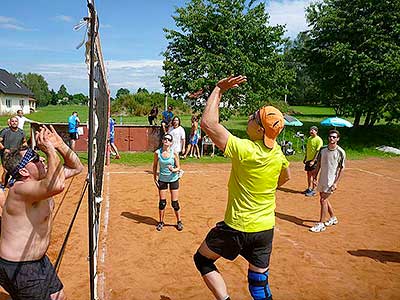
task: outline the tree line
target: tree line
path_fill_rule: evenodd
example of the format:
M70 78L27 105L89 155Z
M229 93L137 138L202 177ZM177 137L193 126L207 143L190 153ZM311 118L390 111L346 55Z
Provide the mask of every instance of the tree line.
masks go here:
M59 104L63 105L72 104L88 104L88 97L82 93L73 94L69 94L64 84L62 84L57 93L53 89L49 90L48 83L42 75L35 73L29 73L25 74L20 72L13 74L17 79L28 87L32 92L34 96L37 101L37 105L40 106L55 105Z

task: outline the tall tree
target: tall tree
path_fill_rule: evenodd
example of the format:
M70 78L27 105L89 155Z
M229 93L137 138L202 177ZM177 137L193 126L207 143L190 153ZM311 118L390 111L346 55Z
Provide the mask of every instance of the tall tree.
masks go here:
M232 74L240 74L248 76L248 83L237 89L231 91L225 96L225 105L229 107L241 107L241 112L248 112L261 105L284 99L285 89L285 84L293 80L292 74L286 70L282 57L281 49L285 41L283 37L284 26L268 26L269 15L265 12L265 3L253 5L255 1L237 0L233 1L219 0L192 0L184 7L178 8L173 18L179 30L164 29L169 43L166 50L163 54L165 58L163 68L166 74L160 78L166 93L178 96L200 94L202 98L207 97L217 80Z
M57 96L59 100L65 100L65 101L70 98L68 97L70 96L67 90L67 89L64 84L62 84L59 89L57 93Z
M397 107L400 100L400 82L398 78L400 71L400 0L324 0L310 5L307 9L307 18L311 28L304 50L306 61L314 75L318 78L321 84L321 89L329 94L331 101L338 113L355 116L354 124L359 125L362 114L366 116L365 125L373 125L389 107Z
M58 104L58 100L57 93L52 89L51 88L50 95L51 93L50 104L52 105L56 105Z
M18 80L22 82L33 92L34 96L37 101L37 105L40 106L44 106L48 105L50 100L51 100L51 96L50 92L48 88L48 84L47 82L42 75L34 73L28 73L26 74L20 73L13 74Z
M120 88L120 90L119 88L116 94L116 98L119 98L124 95L129 95L130 93L129 89L124 88Z

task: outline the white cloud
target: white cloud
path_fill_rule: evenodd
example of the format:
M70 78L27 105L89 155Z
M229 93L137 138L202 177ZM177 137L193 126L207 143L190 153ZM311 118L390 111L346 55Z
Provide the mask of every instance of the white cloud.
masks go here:
M73 18L71 16L63 15L58 15L53 18L57 21L67 22L69 23L73 21Z
M31 31L31 29L29 29L23 26L17 19L9 17L1 16L0 17L0 28L9 30L22 31Z
M303 31L308 29L306 22L305 13L305 9L310 3L316 1L308 0L286 0L280 1L274 0L269 3L266 9L270 16L270 25L286 25L286 36L293 38L295 38L299 32Z
M120 88L127 88L133 92L137 91L138 88L145 88L150 91L163 91L159 77L163 74L162 65L162 60L131 60L123 61L115 60L105 61L107 80L111 91L111 95L115 97L116 91ZM35 72L43 75L49 84L49 88L58 91L61 84L65 84L70 94L81 93L88 94L88 73L86 64L82 63L60 63L58 64L41 64L33 66L31 72Z

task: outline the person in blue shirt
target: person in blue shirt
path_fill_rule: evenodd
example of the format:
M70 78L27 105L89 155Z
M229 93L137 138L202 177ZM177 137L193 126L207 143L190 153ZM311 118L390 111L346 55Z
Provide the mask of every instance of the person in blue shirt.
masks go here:
M70 140L70 147L72 151L75 151L75 143L79 138L78 129L80 122L78 115L78 112L74 111L70 117L68 119L68 129Z
M156 228L160 232L164 226L164 219L168 186L171 194L171 206L173 207L177 222L176 228L180 231L183 230L183 225L181 219L180 208L178 200L179 192L179 179L181 175L179 157L178 153L174 152L172 148L173 137L169 134L165 134L162 139L162 147L158 149L154 152L153 171L153 179L159 191L159 221ZM159 175L157 179L157 170L159 166Z
M115 133L115 124L116 124L115 120L111 117L109 119L109 140L111 148L111 150L113 150L115 154L115 158L118 159L120 159L120 156L117 148L114 142L115 138L114 139Z
M163 132L163 134L169 133L168 132L168 130L171 124L172 120L174 117L172 110L173 110L172 106L170 105L167 110L162 112L162 119L161 124Z

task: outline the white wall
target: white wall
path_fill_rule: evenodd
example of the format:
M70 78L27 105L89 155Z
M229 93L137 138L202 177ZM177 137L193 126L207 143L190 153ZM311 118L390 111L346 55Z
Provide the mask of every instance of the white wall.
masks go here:
M24 114L30 114L29 98L28 96L18 95L8 95L1 93L0 94L0 115L11 114L16 114L17 110L23 109ZM21 105L23 100L23 106Z

